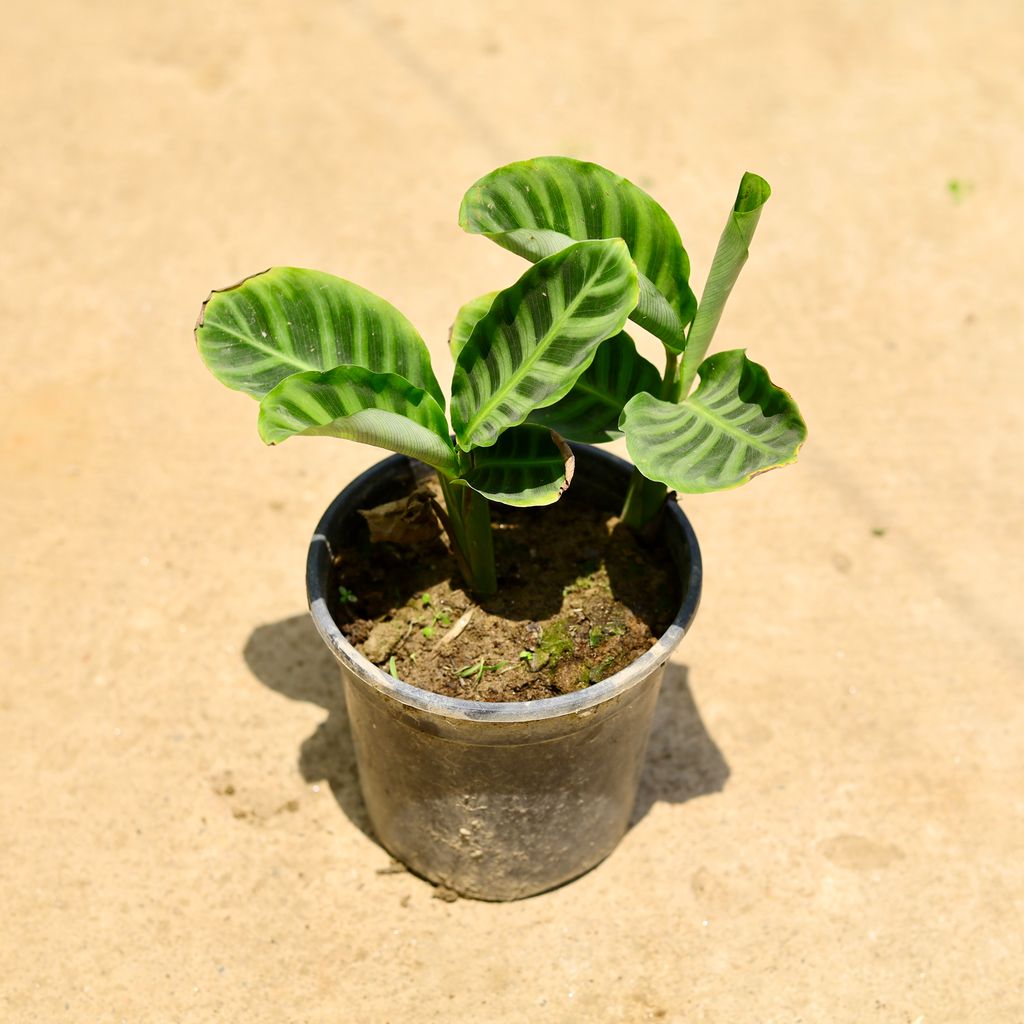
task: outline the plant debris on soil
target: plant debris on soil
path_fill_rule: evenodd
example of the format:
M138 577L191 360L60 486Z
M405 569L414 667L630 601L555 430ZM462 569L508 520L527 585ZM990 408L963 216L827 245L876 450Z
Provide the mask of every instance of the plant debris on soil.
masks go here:
M423 486L407 500L416 507L415 524L403 543L371 541L371 537L403 535L381 523L381 511L407 523L410 517L401 500L359 514L363 522L347 524L345 541L334 549L331 612L345 636L367 659L404 682L444 695L484 701L523 701L550 697L582 689L613 675L646 652L672 621L681 596L671 558L663 547L647 547L614 514L567 494L553 506L525 509L491 505L499 589L494 597L478 601L468 592L440 529L423 530Z

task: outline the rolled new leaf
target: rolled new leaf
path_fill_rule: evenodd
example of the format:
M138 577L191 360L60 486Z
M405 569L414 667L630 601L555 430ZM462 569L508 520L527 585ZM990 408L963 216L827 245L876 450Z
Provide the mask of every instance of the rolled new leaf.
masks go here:
M482 234L508 250L535 262L560 250L575 240L623 238L641 275L639 300L630 317L677 353L683 350L685 328L693 318L697 303L688 283L689 261L676 228L664 209L651 197L628 180L596 164L560 157L542 157L505 165L482 178L467 191L460 208L459 223L467 232Z
M621 332L600 344L591 364L578 379L566 396L554 404L532 412L527 422L544 425L567 439L582 443L603 443L620 437L619 422L624 406L634 395L644 392L657 392L661 378L654 365L640 355L628 334Z
M502 432L525 421L529 414L564 397L591 362L601 342L620 331L638 298L637 272L624 241L619 239L576 243L537 263L513 286L497 294L485 315L478 320L457 357L452 394L452 423L462 451L493 445Z
M195 330L199 351L209 369L223 384L261 399L281 381L296 372L328 370L339 365L356 365L376 373L396 373L431 395L443 410L444 397L432 371L427 347L413 325L384 299L350 282L322 272L288 267L277 267L248 278L233 287L213 292L203 305Z
M770 185L758 175L748 172L743 176L733 208L718 245L693 324L688 335L681 376L680 395L686 396L716 330L729 295L749 255L749 246L764 206L771 194Z
M433 397L397 374L372 372L360 366L339 366L327 371L307 371L287 377L261 400L258 424L260 436L267 444L276 444L295 435L331 436L362 442L415 458L432 466L449 477L459 474L458 455L449 440L444 413Z
M626 405L621 422L630 456L642 475L681 493L701 493L736 487L760 473L795 461L806 436L806 427L793 398L772 383L764 367L747 359L742 349L717 354L700 364L700 384L692 395L680 403L663 402L649 394L639 394Z
M539 506L554 503L570 484L574 466L574 457L571 450L557 434L543 427L525 424L505 430L493 446L477 449L470 455L470 468L462 474L465 482L474 490L491 500L514 506Z

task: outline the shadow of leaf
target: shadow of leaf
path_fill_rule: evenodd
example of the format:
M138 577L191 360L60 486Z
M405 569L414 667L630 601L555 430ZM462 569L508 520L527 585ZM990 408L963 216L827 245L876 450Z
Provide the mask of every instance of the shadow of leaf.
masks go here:
M308 782L327 782L335 800L349 819L365 834L373 837L359 786L355 755L350 733L349 720L338 664L317 633L308 614L303 614L256 628L247 641L243 652L246 662L257 678L269 688L291 699L314 703L328 711L327 717L301 745L298 760L300 774Z
M666 667L655 713L637 800L631 820L631 827L639 822L656 802L679 803L721 791L730 775L730 770L719 748L707 731L693 698L688 683L688 668L670 663Z

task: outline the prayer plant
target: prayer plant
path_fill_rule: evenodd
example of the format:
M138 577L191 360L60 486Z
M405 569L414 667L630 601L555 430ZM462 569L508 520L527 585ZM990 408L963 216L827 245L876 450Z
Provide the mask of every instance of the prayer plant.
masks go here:
M459 222L466 231L483 235L530 261L541 261L583 239L622 238L639 273L639 300L629 318L661 340L666 358L663 374L641 356L625 331L599 345L589 366L562 400L544 403L530 414L530 422L549 426L572 441L598 443L624 435L635 469L622 518L635 529L648 525L662 507L668 488L688 494L737 487L759 473L794 461L807 431L796 405L743 350L727 351L705 358L729 294L748 255L748 247L771 188L757 174L745 174L713 260L699 306L689 285L689 260L675 225L659 204L634 184L598 165L560 157L546 157L506 165L485 176L465 194ZM486 313L493 296L484 296L462 307L451 335L456 353L476 318ZM689 393L697 375L700 385Z
M702 492L734 487L767 470L794 461L807 432L796 405L742 349L704 358L771 189L761 177L746 173L719 245L699 305L689 285L689 260L670 217L651 197L622 177L592 163L551 156L507 165L482 178L463 198L459 223L470 233L482 234L534 263L513 286L472 300L458 311L449 338L455 365L451 399L451 428L425 343L410 322L385 300L352 283L318 271L277 267L209 295L195 328L199 352L221 383L259 399L258 433L270 445L296 435L325 435L360 441L413 457L436 469L446 507L438 510L466 581L482 597L497 590L488 502L534 507L554 502L570 483L574 459L563 439L597 444L623 435L636 468L623 511L624 520L637 529L649 525L663 505L668 490ZM640 355L624 327L628 318L655 335L666 349L664 374Z
M513 286L488 297L487 308L476 311L471 329L459 324L451 404L452 440L445 414L445 399L432 370L426 345L411 323L388 302L354 284L322 272L280 267L256 275L228 289L213 292L202 307L195 331L200 354L216 379L259 400L258 430L263 441L272 445L296 435L327 435L364 442L418 459L436 469L446 506L440 514L466 582L484 597L497 589L488 502L530 507L553 503L570 483L573 465L572 453L555 431L526 421L536 409L562 400L591 363L602 341L619 333L639 300L638 274L623 239L604 239L570 243L536 262Z

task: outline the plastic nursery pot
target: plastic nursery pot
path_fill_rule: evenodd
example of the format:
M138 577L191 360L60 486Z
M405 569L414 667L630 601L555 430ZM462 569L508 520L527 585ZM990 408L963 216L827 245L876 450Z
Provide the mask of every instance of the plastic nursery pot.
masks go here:
M540 893L581 875L607 856L625 833L636 796L652 717L666 661L682 639L696 613L701 591L701 560L696 538L683 512L670 501L660 537L678 569L682 599L673 623L652 649L620 672L583 690L547 699L522 702L486 703L438 695L395 679L369 662L346 640L329 611L327 596L331 584L332 550L356 512L393 499L414 485L410 460L396 455L375 465L345 488L327 509L312 540L307 563L308 599L317 629L340 663L361 786L372 827L381 844L414 872L465 896L489 900L510 900ZM577 460L573 491L611 511L618 511L630 477L629 463L593 447L573 445Z

